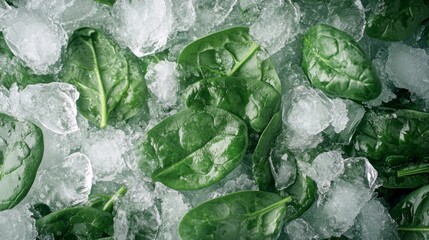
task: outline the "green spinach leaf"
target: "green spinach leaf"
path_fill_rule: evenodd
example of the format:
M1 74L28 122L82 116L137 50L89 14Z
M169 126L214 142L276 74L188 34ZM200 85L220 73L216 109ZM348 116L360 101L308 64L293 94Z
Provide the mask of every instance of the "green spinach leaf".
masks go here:
M262 132L268 124L274 113L278 112L280 108L280 95L268 84L258 80L232 77L218 77L220 78L203 79L191 85L184 91L183 96L186 106L204 106L211 105L228 111L238 116L250 125L256 132Z
M18 204L27 194L33 183L39 166L42 160L44 148L42 130L29 122L19 121L10 116L0 113L0 211L12 208Z
M373 68L372 64L358 44L351 36L342 31L330 26L321 24L311 27L304 36L303 41L303 50L302 67L314 87L336 97L341 97L363 102L371 100L377 97L381 92L381 84Z
M417 189L409 194L398 203L391 211L391 215L398 224L398 229L401 239L429 239L429 185Z
M95 0L96 2L107 5L112 6L116 3L116 0Z
M102 128L106 127L109 120L113 123L120 120L127 120L133 116L145 105L147 94L147 88L144 79L144 74L139 59L131 54L130 52L120 48L117 44L108 38L102 33L94 29L88 28L83 28L75 31L70 38L64 58L64 66L61 75L62 80L70 83L76 86L80 94L77 104L79 111L91 122Z
M278 113L274 114L268 125L260 137L257 145L253 153L252 158L252 168L253 176L260 190L265 191L269 189L273 182L273 178L270 166L269 158L270 150L276 138L280 133L282 128L282 124L281 113L277 112Z
M388 41L401 41L411 36L413 32L415 32L424 19L429 18L429 2L422 0L388 0L384 1L385 7L385 11L379 14L374 14L370 15L367 21L365 32L372 37Z
M249 34L249 29L244 27L236 27L212 34L197 40L188 45L181 53L178 59L178 64L183 68L185 76L181 80L181 86L185 88L201 79L225 76L243 77L261 80L271 85L278 93L282 92L280 80L276 72L272 61L269 57L267 53L260 48L259 44L253 41Z
M142 171L150 174L153 180L161 182L171 188L181 190L189 190L200 189L209 186L222 179L238 165L244 156L247 149L248 139L248 133L246 124L240 119L234 115L224 110L208 106L204 108L193 107L185 109L170 117L165 119L148 131L141 146L142 158L139 164Z
M276 194L258 191L243 191L234 193L208 201L196 207L188 212L183 218L179 226L179 233L182 239L186 240L189 239L277 239L279 235L284 222L287 205L286 204L291 201L290 197L286 198L282 198Z

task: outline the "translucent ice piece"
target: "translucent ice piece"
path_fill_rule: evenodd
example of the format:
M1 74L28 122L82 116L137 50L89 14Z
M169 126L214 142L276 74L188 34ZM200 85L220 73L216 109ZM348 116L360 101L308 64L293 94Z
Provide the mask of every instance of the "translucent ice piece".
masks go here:
M5 210L0 212L0 227L1 239L13 240L30 239L36 239L37 234L34 217L33 219L32 214L29 210L29 206L25 205L19 205L13 209Z
M79 97L79 93L73 85L65 83L53 82L55 83L29 85L20 93L19 100L19 105L21 113L28 118L33 118L40 122L43 126L52 131L59 134L68 134L77 131L79 128L76 120L77 112L76 101Z
M158 63L153 63L148 66L148 70L145 77L148 82L148 86L151 92L155 95L158 100L158 103L161 103L164 107L168 108L174 106L177 101L178 96L178 74L176 70L177 64L173 62L166 61L162 61Z

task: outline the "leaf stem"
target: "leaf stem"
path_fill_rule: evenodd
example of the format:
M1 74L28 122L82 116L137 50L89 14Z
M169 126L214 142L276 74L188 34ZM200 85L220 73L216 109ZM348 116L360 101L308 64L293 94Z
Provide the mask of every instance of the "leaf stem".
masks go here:
M280 206L292 201L292 197L290 196L289 196L275 203L257 211L249 215L252 216L256 216L270 211L274 209L279 207Z
M104 205L102 209L104 211L106 211L113 207L113 205L119 198L124 196L126 194L127 190L123 185Z
M411 166L398 171L397 172L397 176L400 177L413 175L425 173L429 173L429 164L422 164L415 166Z
M251 58L251 56L261 47L258 44L254 43L252 43L251 49L249 51L247 55L243 60L244 61L238 62L238 63L234 65L233 69L231 69L231 71L227 73L227 76L232 76L243 64L247 62L247 60Z

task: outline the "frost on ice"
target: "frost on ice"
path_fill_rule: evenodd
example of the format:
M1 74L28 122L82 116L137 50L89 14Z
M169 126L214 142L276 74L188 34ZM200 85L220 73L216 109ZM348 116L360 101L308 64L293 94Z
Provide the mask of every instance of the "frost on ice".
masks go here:
M145 76L148 84L148 87L153 94L154 94L160 104L167 108L171 107L175 105L177 100L178 84L178 74L176 70L177 64L174 62L162 61L158 63L152 63L148 66L148 70Z
M1 232L0 239L14 240L31 239L36 239L37 235L34 218L31 216L33 215L29 210L29 205L21 204L12 209L6 210L0 212L0 234Z

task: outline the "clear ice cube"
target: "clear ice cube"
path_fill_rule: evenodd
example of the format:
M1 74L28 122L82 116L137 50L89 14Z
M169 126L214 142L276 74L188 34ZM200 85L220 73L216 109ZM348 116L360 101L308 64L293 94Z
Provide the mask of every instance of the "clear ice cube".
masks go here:
M0 227L1 239L13 240L32 239L36 239L37 235L34 218L31 216L33 215L29 210L29 206L25 204L21 204L16 207L12 209L6 210L0 212Z
M157 63L151 63L148 67L145 77L148 83L148 87L152 93L157 99L158 104L162 105L166 108L170 108L176 104L178 97L178 73L176 69L178 65L174 62L166 61L161 61Z

